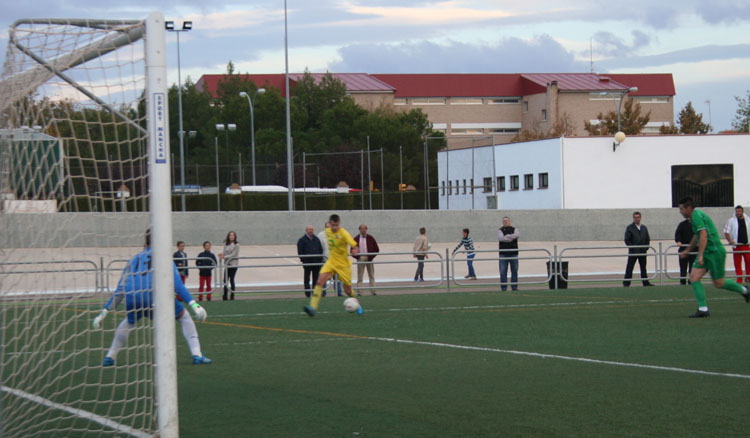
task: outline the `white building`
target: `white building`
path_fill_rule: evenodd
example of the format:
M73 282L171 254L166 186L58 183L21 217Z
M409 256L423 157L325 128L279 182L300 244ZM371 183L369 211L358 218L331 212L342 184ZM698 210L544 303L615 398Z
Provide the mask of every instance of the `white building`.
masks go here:
M439 200L440 210L499 209L508 210L533 209L672 208L681 197L692 196L700 207L750 205L750 134L724 135L632 136L615 148L613 137L574 137L438 151Z

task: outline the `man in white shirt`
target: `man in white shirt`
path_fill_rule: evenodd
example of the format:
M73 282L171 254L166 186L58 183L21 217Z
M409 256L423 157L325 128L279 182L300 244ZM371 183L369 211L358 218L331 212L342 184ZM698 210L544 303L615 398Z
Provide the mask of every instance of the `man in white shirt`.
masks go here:
M372 262L379 251L379 247L376 241L372 235L368 234L368 228L364 223L359 226L360 234L353 238L358 244L360 251L358 255L353 256L357 261L357 283L358 295L361 295L361 289L364 277L365 269L367 272L371 293L376 296L374 272L374 266Z
M739 205L735 207L735 215L729 219L724 229L724 233L727 240L733 247L733 258L737 279L737 283L743 283L743 276L742 263L744 258L746 282L750 282L750 247L748 237L750 230L750 218L744 214L743 206Z

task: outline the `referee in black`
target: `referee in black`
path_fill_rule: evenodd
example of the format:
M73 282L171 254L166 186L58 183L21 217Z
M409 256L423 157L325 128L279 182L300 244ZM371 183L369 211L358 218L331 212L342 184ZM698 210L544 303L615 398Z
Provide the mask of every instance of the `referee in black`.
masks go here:
M675 232L675 237L674 239L677 245L679 245L678 253L686 251L694 235L691 224L689 219L684 219L678 226ZM679 258L680 278L680 284L684 285L689 282L689 274L692 270L692 267L697 255L693 254L685 258Z

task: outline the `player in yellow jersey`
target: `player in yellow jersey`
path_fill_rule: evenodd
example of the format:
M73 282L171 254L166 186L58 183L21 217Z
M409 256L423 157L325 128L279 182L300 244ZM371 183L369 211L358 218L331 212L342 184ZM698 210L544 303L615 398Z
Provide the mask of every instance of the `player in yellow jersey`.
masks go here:
M311 317L316 315L322 293L323 285L331 278L333 274L338 274L339 279L343 284L345 293L350 297L354 297L355 295L351 287L351 261L349 258L349 247L351 247L351 254L356 255L359 251L357 247L357 243L351 236L349 232L340 226L340 219L338 215L334 214L329 218L330 228L326 228L326 238L329 249L329 257L320 271L318 281L313 291L309 305L304 306L304 311ZM361 306L357 311L360 316L363 312Z

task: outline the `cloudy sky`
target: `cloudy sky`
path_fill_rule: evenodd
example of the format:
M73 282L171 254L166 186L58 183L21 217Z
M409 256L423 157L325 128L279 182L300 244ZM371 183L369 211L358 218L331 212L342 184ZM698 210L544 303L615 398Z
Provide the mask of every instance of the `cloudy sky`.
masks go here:
M290 71L392 73L474 73L581 72L594 72L639 73L673 73L676 87L675 114L689 101L717 131L730 128L737 106L734 96L747 96L750 85L750 9L749 0L631 0L624 2L597 0L456 0L452 1L406 0L287 0ZM284 0L230 1L102 0L0 0L3 13L0 20L3 30L18 18L59 17L125 19L144 18L150 10L161 10L167 20L193 20L193 30L180 36L182 75L196 80L204 73L223 73L230 59L242 73L284 73ZM168 35L170 82L177 82L175 34ZM0 38L3 49L8 41L4 31Z

